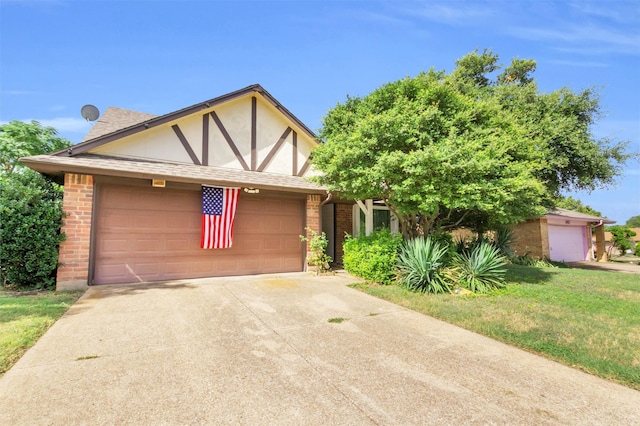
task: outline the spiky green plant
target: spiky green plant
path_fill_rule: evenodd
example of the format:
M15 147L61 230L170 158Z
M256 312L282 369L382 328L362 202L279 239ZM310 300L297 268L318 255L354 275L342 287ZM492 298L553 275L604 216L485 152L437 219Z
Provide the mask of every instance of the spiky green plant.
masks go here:
M500 288L504 287L504 280L506 259L496 247L486 242L481 242L470 251L466 251L461 254L456 255L453 260L453 276L457 283L476 293L485 293L495 288Z
M497 229L494 235L493 241L493 245L500 251L500 253L508 257L514 255L513 249L511 247L515 241L515 237L513 232L510 228L506 227L502 227Z
M398 259L398 274L401 281L406 288L413 291L433 293L441 293L450 292L450 287L443 270L444 264L443 264L448 248L428 238L419 237L403 243Z

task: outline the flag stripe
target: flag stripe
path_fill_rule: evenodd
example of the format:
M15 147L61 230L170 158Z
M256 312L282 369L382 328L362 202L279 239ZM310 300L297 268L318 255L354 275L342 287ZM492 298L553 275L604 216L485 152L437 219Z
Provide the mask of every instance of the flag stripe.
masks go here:
M226 248L230 248L232 244L235 214L240 191L239 188L216 188L203 186L203 205L202 224L201 247L207 249Z

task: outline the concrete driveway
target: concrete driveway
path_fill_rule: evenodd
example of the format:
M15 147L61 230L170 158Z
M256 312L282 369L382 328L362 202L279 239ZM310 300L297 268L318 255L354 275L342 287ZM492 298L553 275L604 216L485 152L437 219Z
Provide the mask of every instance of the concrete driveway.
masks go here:
M223 278L154 284L92 287L0 381L0 425L39 424L297 424L640 424L640 392L600 379L345 287L355 280L345 274L329 277L314 277L303 273L274 276ZM342 323L328 322L333 318L346 318Z

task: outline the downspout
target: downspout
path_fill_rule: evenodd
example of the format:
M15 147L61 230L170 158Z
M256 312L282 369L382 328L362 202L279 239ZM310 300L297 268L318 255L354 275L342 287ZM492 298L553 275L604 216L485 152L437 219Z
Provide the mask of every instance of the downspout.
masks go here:
M603 224L603 219L601 219L598 224L593 227L590 228L590 238L591 248L590 252L592 256L592 261L597 261L597 260L593 246L593 230L595 227L602 226ZM597 238L596 240L596 249L597 247ZM606 243L605 245L605 250L606 248Z
M597 256L594 256L594 261L598 262L602 261L606 262L607 260L606 245L606 241L604 241L604 229L600 232L596 231L596 251L599 251ZM592 228L593 233L593 229L597 229L603 226L603 219L601 219L597 225ZM602 236L603 241L599 245L599 235L603 235ZM603 253L599 253L601 247Z
M332 198L333 193L332 192L328 192L327 198L323 201L321 202L319 206L321 207L330 201Z

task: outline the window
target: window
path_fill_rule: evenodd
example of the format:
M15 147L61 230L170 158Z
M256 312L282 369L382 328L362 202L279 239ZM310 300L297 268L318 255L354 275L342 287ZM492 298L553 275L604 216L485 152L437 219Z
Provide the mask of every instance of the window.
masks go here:
M388 229L393 233L398 233L398 220L385 205L373 205L373 230L376 231L383 229ZM365 228L366 224L364 212L360 209L357 203L354 207L353 216L354 220L353 227L354 236L365 235Z

